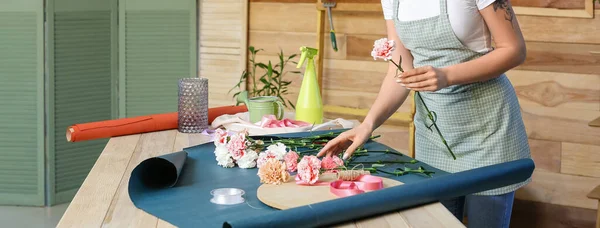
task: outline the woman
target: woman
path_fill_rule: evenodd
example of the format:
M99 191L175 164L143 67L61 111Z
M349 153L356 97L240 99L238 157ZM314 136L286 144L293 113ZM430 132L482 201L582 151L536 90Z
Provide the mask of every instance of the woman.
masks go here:
M514 89L504 73L525 61L526 48L519 26L510 4L507 0L381 0L387 25L387 38L397 44L392 57L397 64L401 59L401 67L406 71L397 77L395 66L391 63L376 100L362 124L342 134L330 142L319 152L318 156L334 156L346 149L343 158L347 158L368 139L372 132L397 110L408 96L410 90L419 91L423 100L430 110L436 112L436 123L457 158L453 159L435 130L431 131L426 127L432 125L419 98L415 96L416 112L414 121L416 128L415 147L416 159L451 173L530 157L529 147L518 101ZM465 204L469 227L508 227L515 190L529 182L529 180L522 183L478 193L442 203L461 221ZM493 38L496 48L490 44Z

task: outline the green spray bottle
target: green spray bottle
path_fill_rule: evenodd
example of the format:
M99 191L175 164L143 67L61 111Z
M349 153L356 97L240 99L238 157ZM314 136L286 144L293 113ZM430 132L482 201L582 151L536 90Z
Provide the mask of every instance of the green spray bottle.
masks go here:
M321 124L323 121L323 105L319 86L317 80L315 68L314 58L318 53L318 49L317 49L304 46L300 48L301 56L297 66L297 68L301 68L306 59L307 62L302 83L295 108L296 112L296 120L303 121L312 124Z

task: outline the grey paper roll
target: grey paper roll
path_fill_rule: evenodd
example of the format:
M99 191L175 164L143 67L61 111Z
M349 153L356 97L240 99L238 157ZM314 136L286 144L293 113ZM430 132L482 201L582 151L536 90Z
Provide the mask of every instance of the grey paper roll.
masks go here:
M149 188L165 188L172 187L177 183L188 154L186 151L182 151L151 158L145 160L136 167L133 172L132 178L137 178L137 181Z

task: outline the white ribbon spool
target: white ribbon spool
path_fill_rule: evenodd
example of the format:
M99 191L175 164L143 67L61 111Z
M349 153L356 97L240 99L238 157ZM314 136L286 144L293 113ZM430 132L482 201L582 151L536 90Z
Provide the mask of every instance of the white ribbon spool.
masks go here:
M244 200L243 196L245 193L245 191L241 189L235 188L218 188L220 189L215 189L211 191L211 195L213 195L213 197L210 201L215 204L224 205L230 205L237 204L245 202L245 198Z

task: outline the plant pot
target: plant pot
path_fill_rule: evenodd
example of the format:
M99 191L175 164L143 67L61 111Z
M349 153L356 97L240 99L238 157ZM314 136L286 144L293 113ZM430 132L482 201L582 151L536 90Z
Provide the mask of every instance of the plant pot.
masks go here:
M273 115L279 120L283 119L284 110L284 106L278 97L272 96L261 96L249 98L247 91L243 91L238 95L237 100L238 104L241 103L245 103L248 109L249 115L249 122L255 123L261 121L262 117L266 115Z

